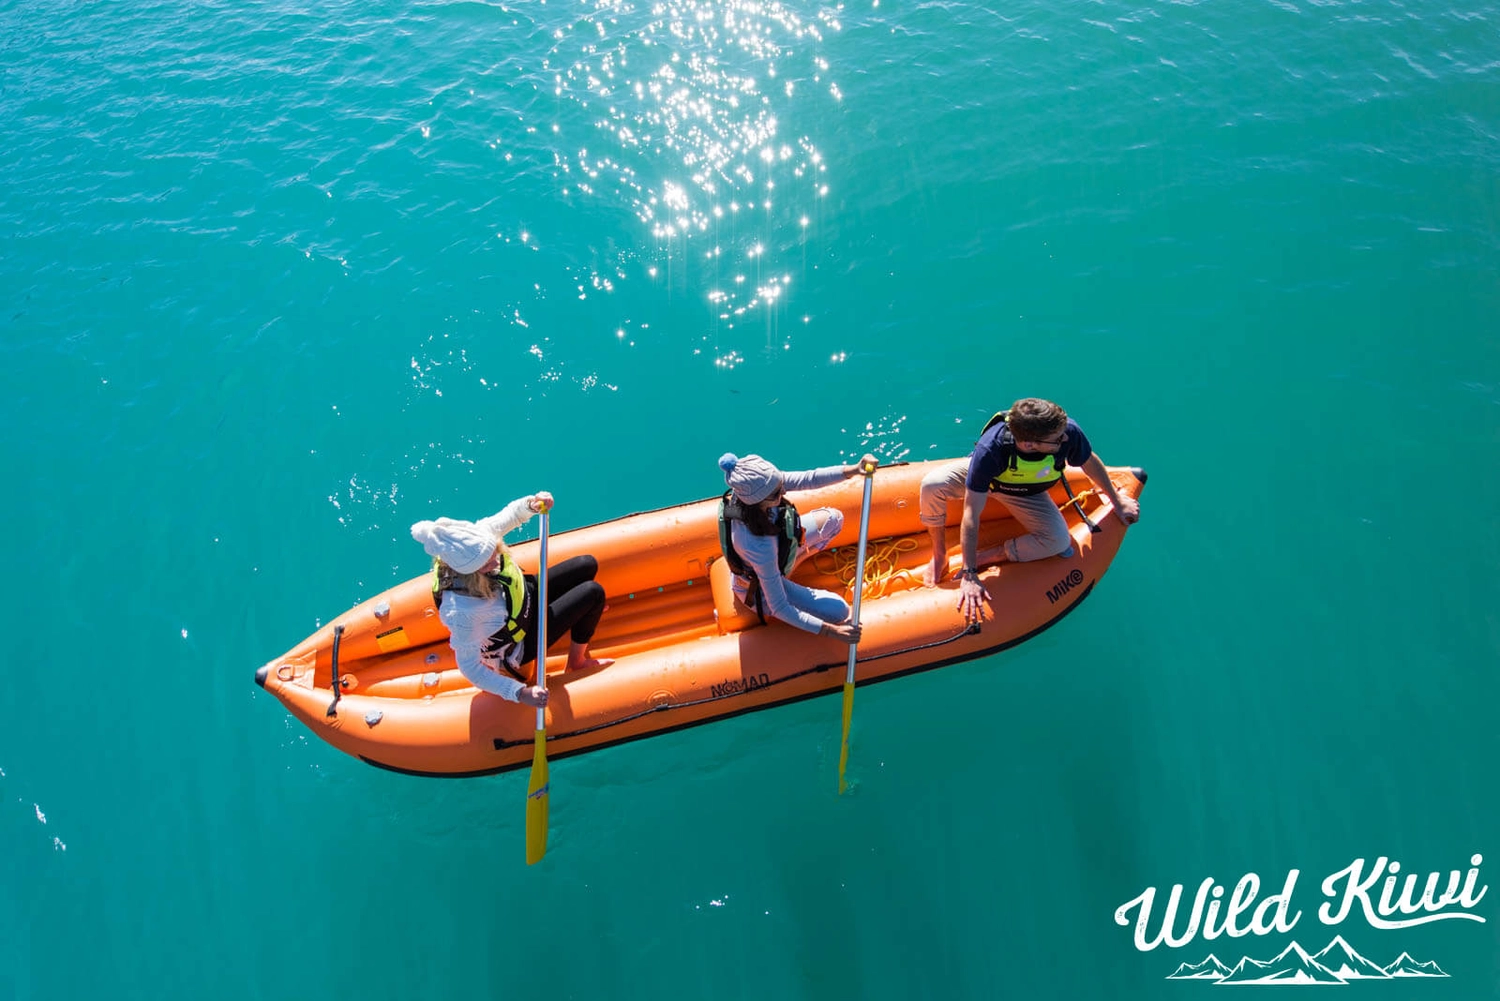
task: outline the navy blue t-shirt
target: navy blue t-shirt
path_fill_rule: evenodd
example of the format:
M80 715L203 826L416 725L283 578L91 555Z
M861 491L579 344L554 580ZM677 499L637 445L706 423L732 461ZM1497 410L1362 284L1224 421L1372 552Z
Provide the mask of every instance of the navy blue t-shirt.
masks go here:
M1004 470L1015 450L1014 438L1007 424L1002 421L997 423L982 434L973 451L966 483L967 489L979 492L991 490L991 481ZM1075 421L1069 418L1066 424L1066 439L1057 453L1067 464L1080 467L1093 455L1090 442Z

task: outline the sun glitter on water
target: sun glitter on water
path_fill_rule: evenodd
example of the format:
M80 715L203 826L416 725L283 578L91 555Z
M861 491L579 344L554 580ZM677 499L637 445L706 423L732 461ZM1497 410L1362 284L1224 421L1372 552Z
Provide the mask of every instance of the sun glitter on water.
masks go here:
M777 308L791 280L782 259L814 237L819 203L829 192L828 166L809 129L842 99L824 52L825 33L841 30L835 13L826 9L811 20L766 0L672 0L646 5L623 0L598 0L581 19L554 32L555 43L544 65L557 97L587 109L595 129L592 139L556 156L558 180L582 194L622 199L649 230L658 260L678 258L695 263L694 285L715 317L730 329L751 310ZM707 243L701 251L688 249L690 240Z

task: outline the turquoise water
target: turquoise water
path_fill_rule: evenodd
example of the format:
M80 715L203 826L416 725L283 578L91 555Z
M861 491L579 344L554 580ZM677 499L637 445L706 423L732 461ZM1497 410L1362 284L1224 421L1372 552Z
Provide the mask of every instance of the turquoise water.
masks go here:
M1358 859L1398 858L1402 875L1500 867L1496 473L1500 421L1500 6L1381 2L911 4L629 3L20 3L0 1L0 214L5 446L6 684L0 688L0 998L556 997L1150 998L1205 991L1210 984L1164 980L1179 964L1320 950L1335 933L1380 966L1406 951L1450 977L1353 985L1386 996L1500 996L1499 886L1455 918L1384 930L1361 915L1320 923L1320 882ZM553 764L551 850L541 866L523 865L524 773L448 783L384 773L332 751L252 684L253 669L352 604L425 569L405 526L436 513L475 518L537 488L557 494L556 529L714 494L721 451L760 451L789 469L875 452L890 461L962 454L992 411L1025 394L1056 398L1085 426L1105 461L1149 469L1142 519L1092 598L1051 632L1005 654L861 691L856 703L852 795L834 795L839 729L836 695ZM1294 929L1141 951L1115 912L1150 886L1234 884L1249 871L1276 892L1296 868Z

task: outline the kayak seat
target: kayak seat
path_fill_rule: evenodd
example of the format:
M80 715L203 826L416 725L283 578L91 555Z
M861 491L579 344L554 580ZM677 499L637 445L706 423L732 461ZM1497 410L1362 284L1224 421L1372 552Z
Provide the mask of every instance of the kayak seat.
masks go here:
M711 563L709 574L716 623L721 634L731 634L762 625L755 612L736 598L732 588L733 577L726 559L718 558Z

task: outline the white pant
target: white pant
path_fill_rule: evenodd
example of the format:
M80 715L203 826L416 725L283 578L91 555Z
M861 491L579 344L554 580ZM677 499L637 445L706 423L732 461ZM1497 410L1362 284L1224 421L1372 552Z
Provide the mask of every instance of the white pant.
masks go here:
M1006 557L1015 562L1026 562L1067 554L1071 546L1071 538L1064 517L1046 492L1028 496L989 493L989 500L1000 502L1027 532L1004 543ZM924 476L920 489L920 521L929 528L946 525L948 504L955 501L962 507L965 500L970 459L963 459L938 467Z

